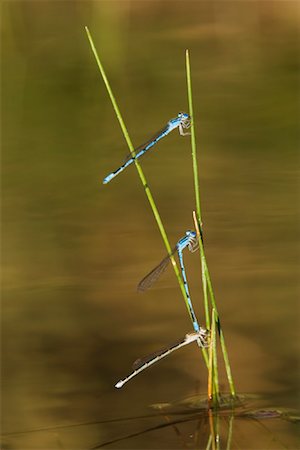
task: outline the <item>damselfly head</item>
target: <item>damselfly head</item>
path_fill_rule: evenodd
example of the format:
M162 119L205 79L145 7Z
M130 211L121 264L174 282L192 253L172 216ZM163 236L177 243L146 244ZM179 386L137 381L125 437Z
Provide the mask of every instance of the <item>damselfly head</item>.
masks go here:
M196 238L196 232L189 230L186 231L186 236L192 239L192 238Z
M186 235L188 238L188 247L191 252L195 252L198 248L198 242L196 233L194 231L188 230L187 232L186 230Z
M189 115L189 114L182 112L181 111L178 115L178 117L181 121L182 126L185 128L189 128L191 124L191 119Z
M178 118L183 119L189 120L190 118L189 114L182 112L181 111L178 115Z

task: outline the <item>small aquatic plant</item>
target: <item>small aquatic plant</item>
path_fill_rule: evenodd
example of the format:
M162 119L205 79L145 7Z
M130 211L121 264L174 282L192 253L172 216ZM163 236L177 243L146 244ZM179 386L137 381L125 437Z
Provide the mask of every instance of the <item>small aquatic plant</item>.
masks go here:
M186 49L186 67L189 114L179 113L177 117L170 120L162 130L144 145L136 148L133 145L107 77L90 33L86 26L86 32L100 72L131 155L121 167L105 177L103 183L107 184L130 164L134 163L159 229L168 254L166 261L171 261L180 289L193 325L195 333L200 333L191 339L186 337L179 343L178 348L196 340L202 352L208 371L208 398L216 406L220 403L220 398L218 378L217 349L216 339L218 333L227 376L231 397L236 396L224 335L221 325L203 245L203 237L200 201L200 193L197 158L195 128L192 95L192 88L189 52ZM181 135L185 135L184 128L191 128L191 142L195 196L196 209L193 215L196 232L186 232L193 233L193 239L197 238L197 245L199 249L206 327L210 332L210 342L209 351L207 351L206 343L198 337L204 335L204 329L199 326L194 314L189 294L183 261L181 242L184 238L178 242L175 248L178 254L180 265L179 269L175 257L175 252L171 247L157 207L143 171L139 162L139 158L162 138L178 127ZM170 350L155 353L154 360L160 359L160 355L170 354ZM140 286L145 287L147 276L140 282ZM147 359L146 366L152 364L153 359ZM123 380L115 386L120 387L124 384ZM140 372L142 367L140 364L136 372ZM148 275L155 273L156 268ZM126 379L132 379L132 374Z

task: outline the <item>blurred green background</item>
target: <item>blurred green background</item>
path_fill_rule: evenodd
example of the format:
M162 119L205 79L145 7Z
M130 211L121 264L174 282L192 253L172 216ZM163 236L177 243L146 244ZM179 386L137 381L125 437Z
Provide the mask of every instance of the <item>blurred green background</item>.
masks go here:
M187 106L184 49L190 49L206 253L229 350L237 391L279 396L282 405L295 408L298 404L299 296L297 235L299 227L298 157L299 149L299 3L286 1L250 2L88 1L77 2L59 1L3 1L2 6L2 407L2 428L4 433L143 415L151 402L170 401L206 390L206 370L196 345L189 346L141 375L118 392L113 384L130 372L133 360L185 334L192 328L172 270L168 270L152 290L139 296L135 285L166 253L134 166L106 186L101 185L103 177L119 166L128 152L85 34L84 25L89 27L134 143L139 145ZM180 138L175 131L141 161L172 245L193 225L194 194L189 138ZM103 424L4 436L3 449L85 448L139 426L137 420L129 424ZM182 448L168 429L144 437L132 439L113 448ZM187 253L186 260L191 293L201 323L203 314L198 256ZM282 429L286 442L294 446L295 431L288 424ZM241 447L257 449L257 435L252 431ZM227 391L226 379L221 367L221 386Z

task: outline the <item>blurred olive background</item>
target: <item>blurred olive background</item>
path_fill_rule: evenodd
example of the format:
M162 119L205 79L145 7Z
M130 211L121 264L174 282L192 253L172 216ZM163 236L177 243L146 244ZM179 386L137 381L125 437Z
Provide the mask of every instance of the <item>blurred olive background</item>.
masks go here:
M121 164L128 152L83 28L88 24L134 143L139 145L180 111L187 111L184 51L190 49L206 253L227 343L237 391L268 395L275 403L288 408L298 407L299 355L299 285L297 235L299 227L298 155L299 149L299 3L286 1L251 2L141 1L53 2L7 1L2 3L2 394L2 428L4 433L43 429L39 432L5 435L2 449L86 448L94 444L147 426L144 420L108 423L104 420L148 414L147 404L163 401L170 402L206 390L206 371L196 344L181 350L136 378L119 391L113 385L131 371L132 361L187 333L192 328L171 267L150 291L141 296L136 291L136 284L165 254L165 248L133 165L107 186L102 186L102 178ZM194 194L189 137L182 138L174 131L141 161L172 245L193 225ZM175 433L165 429L120 443L110 448L182 448ZM201 323L203 314L199 261L197 254L185 254L192 298ZM253 429L240 444L242 448L264 448ZM288 423L281 426L285 444L296 448L294 427ZM221 361L221 388L228 390ZM98 423L79 427L73 425L84 422Z

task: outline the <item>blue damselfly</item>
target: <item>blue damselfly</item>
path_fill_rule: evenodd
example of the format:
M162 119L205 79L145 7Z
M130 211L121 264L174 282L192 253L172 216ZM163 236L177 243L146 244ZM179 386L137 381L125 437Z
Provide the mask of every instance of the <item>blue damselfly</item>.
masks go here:
M124 164L116 170L105 177L102 184L106 184L114 178L137 159L142 156L161 139L169 134L173 130L177 128L179 129L179 133L183 136L189 134L183 130L189 128L191 123L190 116L186 113L180 112L176 118L169 120L165 127L158 132L149 140L144 144L138 147L134 151L135 155L130 155Z
M196 251L199 245L197 239L195 231L187 231L184 237L179 240L174 248L171 252L171 255L178 253L179 262L186 295L190 314L195 332L199 332L200 328L193 307L191 299L189 292L188 284L183 259L183 250L187 247L192 252ZM167 255L156 267L141 280L137 287L138 291L144 291L151 287L153 283L157 280L167 267L170 261L170 255Z

